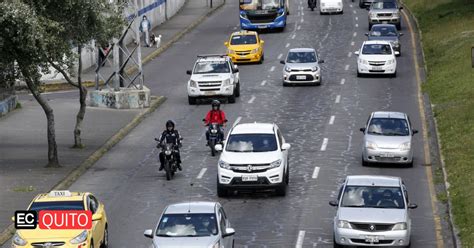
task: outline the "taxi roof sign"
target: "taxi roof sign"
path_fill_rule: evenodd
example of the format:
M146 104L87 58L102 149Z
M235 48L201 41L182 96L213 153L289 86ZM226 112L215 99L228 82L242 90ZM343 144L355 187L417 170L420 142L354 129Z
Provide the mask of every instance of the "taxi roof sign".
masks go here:
M51 191L49 194L50 197L68 197L72 196L72 193L70 191L66 190L61 190L59 191Z

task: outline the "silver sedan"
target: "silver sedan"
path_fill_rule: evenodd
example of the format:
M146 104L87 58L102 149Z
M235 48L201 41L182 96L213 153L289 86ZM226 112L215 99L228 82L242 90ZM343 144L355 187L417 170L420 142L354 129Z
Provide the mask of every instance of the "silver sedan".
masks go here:
M283 85L286 86L292 84L305 84L320 85L322 80L321 69L318 63L324 63L324 60L319 59L315 49L311 48L295 48L289 50L286 60L281 60L280 63L285 65L283 69Z

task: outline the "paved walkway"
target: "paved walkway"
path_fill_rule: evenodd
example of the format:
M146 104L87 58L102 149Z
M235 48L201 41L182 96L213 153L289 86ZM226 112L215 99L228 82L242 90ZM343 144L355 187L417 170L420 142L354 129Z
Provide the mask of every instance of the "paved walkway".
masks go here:
M64 167L57 169L48 169L43 166L47 164L47 148L46 121L44 113L35 100L26 96L21 97L22 108L14 111L0 119L0 233L11 224L11 218L15 210L24 209L35 195L42 192L47 192L71 171L87 158L119 130L126 125L143 110L117 110L88 107L83 127L83 141L86 147L80 150L70 148L73 143L73 132L78 105L77 96L71 97L59 94L45 95L54 111L56 123L56 137L58 146L60 163ZM184 6L182 10L168 21L157 27L153 32L162 35L162 45L166 42L208 13L210 9L205 0L189 0ZM142 48L143 57L147 56L158 48ZM84 80L94 80L95 76L92 71L83 76ZM218 6L224 0L214 0L214 7Z

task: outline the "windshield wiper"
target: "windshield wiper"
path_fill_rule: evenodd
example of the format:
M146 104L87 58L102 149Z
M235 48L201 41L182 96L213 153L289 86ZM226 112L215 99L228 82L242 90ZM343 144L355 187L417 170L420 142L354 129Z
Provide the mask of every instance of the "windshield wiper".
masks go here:
M165 234L158 234L155 236L164 237L174 237L176 236Z
M344 205L341 207L345 207L358 208L367 207L364 205Z

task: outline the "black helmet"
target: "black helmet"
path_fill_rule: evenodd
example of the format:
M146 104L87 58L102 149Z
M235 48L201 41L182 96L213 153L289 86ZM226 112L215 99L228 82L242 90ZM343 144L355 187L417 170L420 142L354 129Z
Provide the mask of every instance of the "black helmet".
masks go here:
M175 128L175 124L172 120L168 120L166 123L166 127L167 129L170 125L173 129Z
M217 106L218 110L220 107L220 101L216 100L213 100L211 104L213 106L211 107Z

